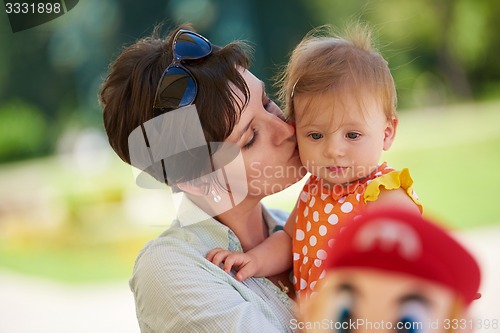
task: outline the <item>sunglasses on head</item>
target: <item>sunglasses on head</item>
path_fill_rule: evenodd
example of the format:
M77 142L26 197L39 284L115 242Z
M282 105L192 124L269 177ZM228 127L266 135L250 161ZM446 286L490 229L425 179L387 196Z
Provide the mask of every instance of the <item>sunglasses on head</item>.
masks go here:
M157 88L153 106L153 112L155 117L163 113L192 104L196 97L198 90L197 83L193 75L183 64L189 61L202 60L212 53L212 44L204 37L194 32L186 30L179 30L175 36L172 44L173 56L173 60L163 73L159 81Z

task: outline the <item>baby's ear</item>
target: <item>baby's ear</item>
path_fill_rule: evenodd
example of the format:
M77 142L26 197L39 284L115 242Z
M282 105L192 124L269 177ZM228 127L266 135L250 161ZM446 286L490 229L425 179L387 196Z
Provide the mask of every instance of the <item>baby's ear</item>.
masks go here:
M387 121L386 127L384 131L384 139L383 150L386 151L391 147L396 135L397 127L399 122L398 118L395 117Z

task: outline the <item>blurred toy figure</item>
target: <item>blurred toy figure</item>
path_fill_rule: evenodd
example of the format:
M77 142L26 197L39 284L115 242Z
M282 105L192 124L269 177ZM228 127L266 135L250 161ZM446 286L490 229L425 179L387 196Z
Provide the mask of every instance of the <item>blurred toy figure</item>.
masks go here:
M308 333L331 332L440 332L471 332L474 328L474 320L468 317L467 310L472 301L479 297L480 271L477 263L469 252L440 227L419 215L400 210L376 210L354 219L329 246L329 258L326 264L327 275L318 284L317 295L300 303L299 319L295 326Z

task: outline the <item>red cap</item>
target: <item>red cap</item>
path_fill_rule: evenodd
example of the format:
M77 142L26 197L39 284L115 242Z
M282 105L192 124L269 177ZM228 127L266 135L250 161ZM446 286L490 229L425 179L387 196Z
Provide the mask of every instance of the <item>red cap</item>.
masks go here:
M466 305L470 304L473 300L479 298L478 290L480 282L480 270L476 261L470 253L443 229L420 215L397 209L384 209L369 212L357 217L342 230L329 250L326 269L345 267L358 267L371 268L407 274L447 286L461 296Z

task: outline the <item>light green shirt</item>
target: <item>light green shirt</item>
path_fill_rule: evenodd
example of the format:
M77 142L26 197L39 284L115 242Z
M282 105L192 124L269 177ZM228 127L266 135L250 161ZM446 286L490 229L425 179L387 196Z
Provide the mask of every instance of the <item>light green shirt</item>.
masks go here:
M169 228L157 238L147 243L138 256L130 282L130 286L135 298L137 318L142 333L181 332L208 332L212 333L239 332L293 332L290 324L293 318L294 302L284 293L266 278L251 278L240 282L207 260L205 256L210 249L217 247L242 252L241 244L233 232L227 227L208 215L184 196L178 216ZM285 214L264 209L263 216L271 233L282 227L286 218Z

